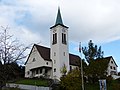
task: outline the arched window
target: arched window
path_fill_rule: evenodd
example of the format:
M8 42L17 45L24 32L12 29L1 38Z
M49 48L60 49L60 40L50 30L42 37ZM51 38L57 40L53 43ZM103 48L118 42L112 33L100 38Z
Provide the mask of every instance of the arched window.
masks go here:
M57 33L56 33L54 34L53 35L53 43L51 44L56 44L57 42Z
M67 44L66 38L66 34L62 33L62 42L63 44Z

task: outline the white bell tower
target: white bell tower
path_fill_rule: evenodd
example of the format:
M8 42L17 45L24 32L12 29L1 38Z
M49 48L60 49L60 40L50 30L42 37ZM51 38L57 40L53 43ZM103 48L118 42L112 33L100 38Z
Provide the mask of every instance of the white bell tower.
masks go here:
M69 64L69 56L68 41L68 27L63 24L61 15L60 10L60 8L58 8L58 11L55 25L50 28L51 29L50 32L51 35L50 36L51 52L50 51L51 55L51 57L53 64L52 73L53 71L53 79L60 79L61 75L62 75L60 69L61 71L61 68L65 65L67 68L67 72L68 72L70 67Z

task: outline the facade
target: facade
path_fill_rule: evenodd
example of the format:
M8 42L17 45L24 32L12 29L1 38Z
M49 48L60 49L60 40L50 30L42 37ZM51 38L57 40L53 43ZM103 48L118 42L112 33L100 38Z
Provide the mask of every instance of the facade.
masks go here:
M104 58L108 60L107 75L109 76L110 75L118 75L117 68L118 67L112 56Z
M117 68L118 67L115 61L112 56L107 57L98 59L97 58L95 64L102 66L100 65L102 64L106 66L105 76L106 75L107 76L111 76L109 75L114 76L112 75L117 76L118 75Z
M43 46L37 45L35 44L32 49L26 63L25 70L25 77L28 78L39 77L43 76L47 78L58 79L60 78L62 74L61 73L61 69L65 64L67 71L67 73L71 69L77 68L80 64L80 57L76 55L70 54L69 55L69 51L68 46L69 48L68 41L68 27L64 25L62 19L60 11L60 9L58 9L58 11L55 25L51 27L50 28L50 48L45 47Z

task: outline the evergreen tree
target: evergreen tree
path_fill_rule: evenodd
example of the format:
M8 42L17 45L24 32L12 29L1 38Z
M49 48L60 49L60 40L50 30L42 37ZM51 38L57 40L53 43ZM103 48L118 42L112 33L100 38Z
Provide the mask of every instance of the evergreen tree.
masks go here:
M82 47L83 54L85 55L85 58L88 63L89 63L86 69L85 68L85 73L88 77L88 81L92 83L98 82L99 77L100 78L104 78L105 71L107 67L106 64L107 66L106 62L103 61L107 61L103 59L103 51L101 50L101 46L99 47L92 42L92 41L91 39L88 43L88 47Z
M84 46L86 47L82 47L83 54L85 55L85 58L88 63L89 63L93 60L97 59L98 58L103 58L103 54L105 53L101 50L101 45L99 48L96 44L95 46L94 44L91 39L88 44L88 47Z

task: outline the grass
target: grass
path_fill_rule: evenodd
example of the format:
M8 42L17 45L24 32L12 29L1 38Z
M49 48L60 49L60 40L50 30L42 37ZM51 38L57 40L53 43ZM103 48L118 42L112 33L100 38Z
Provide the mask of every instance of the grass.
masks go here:
M99 90L100 88L99 89L99 84L98 83L96 84L85 84L85 90Z
M44 87L49 86L49 84L49 82L48 84L49 80L41 79L22 79L24 80L20 80L14 83L18 84L31 85L42 86L46 86ZM120 79L118 80L112 80L111 83L107 83L107 90L120 90ZM88 83L90 84L85 84L85 90L99 90L100 88L99 83L93 84L92 84ZM13 89L12 88L12 90L13 90Z
M36 79L22 79L24 80L20 80L14 83L19 84L29 85L42 86L46 86L44 87L48 86L48 80Z
M112 80L111 83L106 83L107 85L107 90L120 90L120 79L118 80ZM85 84L85 90L100 90L100 88L99 83L95 83L97 84Z

